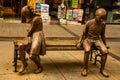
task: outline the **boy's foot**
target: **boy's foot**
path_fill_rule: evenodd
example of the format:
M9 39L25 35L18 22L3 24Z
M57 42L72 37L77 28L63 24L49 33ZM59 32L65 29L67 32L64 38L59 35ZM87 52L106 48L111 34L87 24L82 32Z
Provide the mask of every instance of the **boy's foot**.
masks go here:
M105 77L109 77L109 75L104 71L100 71L101 74Z

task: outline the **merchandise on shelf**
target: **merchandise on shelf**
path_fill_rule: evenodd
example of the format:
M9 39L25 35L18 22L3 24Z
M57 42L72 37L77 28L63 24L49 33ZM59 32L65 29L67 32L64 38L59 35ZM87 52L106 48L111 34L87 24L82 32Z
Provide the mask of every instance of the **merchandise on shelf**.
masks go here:
M76 20L78 21L82 21L83 13L83 9L78 9L78 14Z
M83 9L74 9L72 10L67 10L67 12L66 19L71 20L76 19L74 20L81 21L82 21L83 13Z
M41 13L49 13L49 5L47 4L41 4Z
M60 24L66 25L67 24L67 20L65 19L59 19Z
M51 19L51 17L49 15L49 5L48 4L44 4L36 3L36 10L35 8L36 13L40 13L43 21L45 23L49 23Z
M78 16L78 9L73 9L73 18L77 18Z
M72 10L67 10L67 12L66 19L71 20L73 19L73 15L71 14L73 14Z
M52 17L48 16L41 15L43 23L50 23L51 19L51 18Z
M81 23L77 23L79 22L75 20L67 20L67 25L81 25Z
M36 10L41 10L41 7L40 3L36 3L35 11Z

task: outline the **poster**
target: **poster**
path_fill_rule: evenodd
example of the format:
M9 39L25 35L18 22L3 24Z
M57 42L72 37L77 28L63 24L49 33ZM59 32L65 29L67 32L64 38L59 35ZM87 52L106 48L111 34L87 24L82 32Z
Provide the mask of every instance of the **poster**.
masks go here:
M77 18L78 16L78 9L73 9L73 18Z
M77 8L78 6L78 0L72 0L72 8Z
M67 12L66 19L71 20L73 19L73 15L71 14L73 14L72 11L73 10L67 10Z

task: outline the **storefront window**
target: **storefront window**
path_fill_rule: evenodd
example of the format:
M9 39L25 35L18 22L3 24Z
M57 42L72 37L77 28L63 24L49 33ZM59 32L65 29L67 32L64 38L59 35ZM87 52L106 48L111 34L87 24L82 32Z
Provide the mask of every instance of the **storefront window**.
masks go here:
M109 18L111 18L111 22L114 23L120 23L120 0L116 0L113 4L112 7L112 11L109 13L107 14L112 16ZM108 17L109 17L109 16L108 15Z
M120 0L90 0L90 4L88 1L89 0L84 0L87 1L87 4L85 3L84 2L85 6L84 10L85 8L84 12L85 10L84 17L85 15L84 19L85 17L84 22L94 17L94 14L96 9L101 7L106 9L107 10L106 23L120 23ZM87 5L88 4L90 5Z

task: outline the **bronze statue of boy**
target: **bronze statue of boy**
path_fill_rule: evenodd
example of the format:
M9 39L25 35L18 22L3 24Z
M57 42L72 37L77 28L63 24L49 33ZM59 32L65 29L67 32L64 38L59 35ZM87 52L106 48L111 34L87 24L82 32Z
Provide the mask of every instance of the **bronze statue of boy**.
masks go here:
M104 20L106 16L106 11L104 8L100 8L96 10L95 14L95 18L90 20L86 22L84 31L81 40L80 38L78 45L77 43L77 48L80 48L82 45L85 51L84 56L84 68L81 74L83 76L87 76L88 72L88 61L89 55L91 48L92 45L99 46L103 53L102 54L101 60L102 59L100 71L101 74L106 77L110 77L109 76L104 70L104 68L106 63L108 52L109 54L107 47L106 47L105 32L105 28L106 28Z
M43 25L41 16L35 13L34 14L34 9L30 6L24 6L22 9L21 14L28 19L31 24L31 28L29 32L28 33L27 37L22 40L19 40L18 43L19 56L22 63L22 65L19 71L19 73L23 74L28 64L27 63L25 58L26 52L28 53L30 58L37 66L37 69L33 72L36 73L41 73L43 69L40 62L40 58L39 55L44 55L45 53L45 44L44 35L42 29L43 31Z

